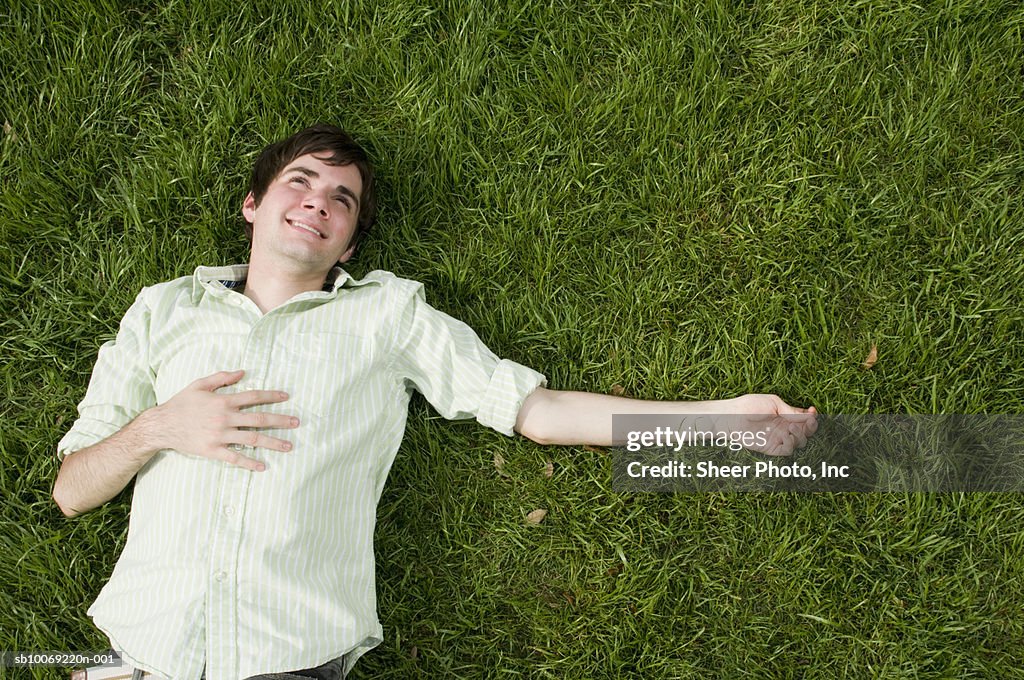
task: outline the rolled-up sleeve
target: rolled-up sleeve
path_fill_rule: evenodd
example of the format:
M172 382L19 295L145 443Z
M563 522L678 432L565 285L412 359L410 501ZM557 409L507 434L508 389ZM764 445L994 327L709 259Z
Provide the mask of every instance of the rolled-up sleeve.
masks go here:
M483 425L510 436L523 402L537 387L546 385L546 376L513 361L499 358L488 349L469 326L427 304L421 284L403 280L404 285L398 288L397 311L392 342L394 349L391 365L397 376L419 390L441 415L449 419L474 418Z
M155 405L152 370L149 364L149 342L150 311L145 301L145 288L126 313L115 338L101 346L86 394L78 407L78 419L58 444L58 456L63 457L67 454L92 445L114 434L144 410Z

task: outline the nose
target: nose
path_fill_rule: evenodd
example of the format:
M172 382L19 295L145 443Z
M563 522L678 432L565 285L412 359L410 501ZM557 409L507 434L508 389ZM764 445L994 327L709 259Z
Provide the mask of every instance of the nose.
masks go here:
M323 218L329 217L328 207L329 203L326 198L317 193L310 193L303 199L303 207L307 209L314 210Z

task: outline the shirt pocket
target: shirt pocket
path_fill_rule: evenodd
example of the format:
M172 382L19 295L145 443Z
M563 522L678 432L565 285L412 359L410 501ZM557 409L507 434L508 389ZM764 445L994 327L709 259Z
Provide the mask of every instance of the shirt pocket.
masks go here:
M155 373L155 394L157 404L163 404L196 380L207 377L221 371L234 370L239 362L238 348L244 344L244 336L226 334L208 335L191 333L178 336L160 346L153 356L153 369ZM236 390L232 387L222 389L217 393L228 393Z
M285 390L290 398L284 405L294 404L300 413L312 414L320 418L334 417L344 410L345 402L354 398L360 382L364 380L369 363L368 341L360 336L334 332L289 332L275 337L275 358L268 372L267 388Z

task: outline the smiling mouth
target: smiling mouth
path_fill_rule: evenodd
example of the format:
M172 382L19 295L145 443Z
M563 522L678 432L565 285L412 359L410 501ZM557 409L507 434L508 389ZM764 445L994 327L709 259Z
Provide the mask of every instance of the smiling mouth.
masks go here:
M324 234L311 225L302 221L292 220L287 220L289 225L309 232L318 236L322 239L327 238Z

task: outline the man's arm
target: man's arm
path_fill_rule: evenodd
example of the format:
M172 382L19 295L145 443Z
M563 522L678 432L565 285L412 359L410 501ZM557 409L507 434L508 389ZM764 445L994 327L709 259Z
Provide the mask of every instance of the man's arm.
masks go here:
M254 471L263 471L266 465L233 451L232 444L286 451L291 449L290 442L260 434L252 429L298 427L299 420L293 416L255 412L243 413L242 408L284 401L289 397L284 392L255 390L231 394L217 394L214 390L239 382L244 371L218 373L195 381L165 403L142 412L119 431L99 443L65 455L53 489L53 498L66 516L71 517L99 506L117 495L158 451L165 449L218 460Z
M752 425L772 421L773 435L763 452L775 455L787 455L804 444L817 427L814 407L803 409L790 406L775 395L752 394L725 400L684 402L648 401L593 393L560 391L538 388L524 402L518 414L515 430L537 443L546 444L609 446L613 444L612 415L649 414L750 416ZM739 419L729 419L734 424L740 423Z
M65 516L72 517L101 505L118 494L159 449L153 442L153 411L144 412L119 431L99 443L65 455L51 494Z

